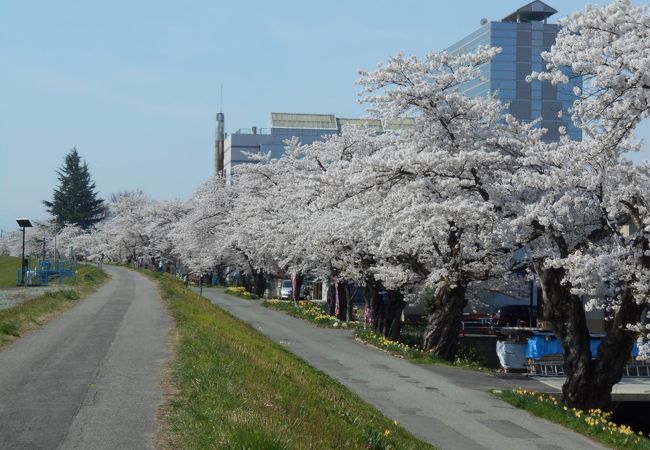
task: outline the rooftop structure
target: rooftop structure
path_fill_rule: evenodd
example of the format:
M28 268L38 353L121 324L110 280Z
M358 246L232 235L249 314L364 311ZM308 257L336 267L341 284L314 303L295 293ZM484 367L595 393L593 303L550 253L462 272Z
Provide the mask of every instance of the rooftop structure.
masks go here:
M530 23L535 22L542 22L546 23L547 18L557 13L557 10L540 1L534 1L518 9L509 15L502 19L502 22Z
M341 118L331 114L280 113L272 112L270 119L271 128L260 128L254 127L241 129L229 135L225 140L224 161L224 171L227 178L231 178L233 167L239 164L250 163L247 153L271 152L271 158L280 158L284 152L286 140L295 137L299 139L302 144L310 144L321 139L326 136L340 133L344 126L362 125L370 127L380 132L387 131L396 131L410 126L414 123L413 119L402 118L384 122L377 119Z

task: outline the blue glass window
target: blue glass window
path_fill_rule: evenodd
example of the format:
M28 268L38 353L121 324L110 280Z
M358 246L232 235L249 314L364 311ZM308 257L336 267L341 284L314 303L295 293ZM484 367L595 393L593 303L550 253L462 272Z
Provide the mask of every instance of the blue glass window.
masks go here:
M514 80L516 75L514 71L507 71L493 70L492 69L491 74L492 79L497 79Z
M493 59L493 62L515 62L516 60L516 55L514 51L510 52L507 52L503 51Z
M493 31L500 30L516 30L517 23L505 22L492 22L491 25Z
M516 36L516 30L512 29L513 30L492 30L491 34L492 38L498 37L499 38L515 38Z
M492 80L491 83L491 87L493 90L500 89L506 89L515 90L515 81L513 80Z
M516 91L511 89L502 89L498 91L499 97L502 101L507 100L512 100L516 98Z
M515 36L507 37L492 36L491 42L493 46L495 46L514 47L516 44L516 40Z
M492 62L491 66L493 70L501 70L512 71L516 70L516 63L512 62L503 62L494 60L496 61Z

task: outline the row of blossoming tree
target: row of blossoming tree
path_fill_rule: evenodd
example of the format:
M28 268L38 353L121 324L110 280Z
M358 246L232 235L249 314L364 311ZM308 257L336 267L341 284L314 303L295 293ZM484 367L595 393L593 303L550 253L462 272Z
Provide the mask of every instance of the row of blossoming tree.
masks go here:
M112 196L109 216L90 234L71 229L63 232L76 247L117 260L136 259L142 255L173 261L196 273L238 268L250 290L262 295L266 276L284 271L332 280L332 295L348 298L351 284L364 287L370 322L388 337L399 337L399 314L407 303L429 298L430 310L422 347L453 361L464 311L471 291L484 285L505 285L514 272L525 272L541 286L544 316L563 345L567 379L563 387L564 402L571 407L606 408L610 404L612 386L618 382L636 340L643 354L647 354L650 271L650 166L631 164L624 155L640 148L631 132L650 111L650 20L646 7L634 7L628 0L617 0L603 8L590 7L567 18L552 50L544 55L546 72L531 74L529 82L569 83L569 73L582 77L583 87L577 91L571 119L583 131L583 141L545 142L539 124L515 121L496 97L467 98L459 91L463 84L481 77L480 68L501 50L484 46L469 54L430 53L423 58L395 56L375 70L360 72L361 97L371 116L387 122L408 116L413 124L397 133L379 132L371 127L353 127L308 146L289 140L284 156L250 155L256 163L238 166L231 184L218 177L203 183L187 203L153 201L137 191ZM602 308L607 330L596 355L591 355L585 309Z

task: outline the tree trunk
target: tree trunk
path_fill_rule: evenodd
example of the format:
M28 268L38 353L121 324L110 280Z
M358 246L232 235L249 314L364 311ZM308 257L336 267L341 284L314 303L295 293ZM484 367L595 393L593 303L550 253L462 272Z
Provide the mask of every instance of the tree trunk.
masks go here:
M328 306L327 311L330 316L334 316L335 314L336 305L335 294L336 296L334 284L330 282L328 286L326 300L327 298L327 304Z
M384 302L384 296L388 294L382 294L382 292L378 291L372 300L373 304L374 321L374 325L376 333L384 335L386 311L387 307L387 302Z
M640 316L643 306L637 305L629 292L625 291L619 311L614 312L608 324L605 336L602 340L597 355L592 355L590 348L590 337L583 304L580 298L570 293L570 285L561 283L565 275L564 268L544 268L538 270L544 305L544 319L550 322L557 337L563 348L564 366L567 377L562 389L563 393L563 401L567 406L582 409L600 408L608 411L611 407L611 392L613 385L621 380L624 367L629 359L634 342L634 336L625 330L625 324L636 322Z
M254 289L249 292L252 292L260 298L262 298L264 294L266 287L266 279L265 274L263 270L258 271L253 269L252 272L252 289Z
M375 290L375 295L371 298L372 310L375 320L374 328L376 332L381 334L391 340L398 340L401 332L401 314L406 303L403 300L403 294L398 291L381 291Z
M602 398L603 392L590 393L590 382L592 371L590 344L590 338L582 302L580 298L570 293L570 285L561 283L566 273L563 268L543 268L538 273L542 290L544 320L549 321L555 333L563 348L564 353L563 357L565 372L567 377L563 387L563 400L566 405L572 407L583 408L592 401L592 395Z
M348 283L346 282L339 282L337 287L338 293L338 314L336 314L337 319L341 321L345 321L346 317L347 299L347 293L348 287L347 289Z
M345 289L346 297L346 321L350 322L354 320L354 316L353 303L354 294L350 292L351 288L349 284L347 282L346 285ZM355 289L355 294L356 292L356 287Z
M645 305L638 305L630 291L626 290L623 295L623 300L621 306L612 318L606 322L606 334L601 341L598 351L597 358L594 362L593 377L593 382L597 390L607 393L601 401L602 405L596 406L608 410L611 402L611 391L613 386L621 380L624 368L628 361L636 339L633 334L626 330L626 324L637 323L640 319Z
M364 317L365 325L372 329L376 326L377 316L377 312L376 310L378 302L381 301L378 297L380 289L380 284L373 279L368 279L364 288L365 306L365 312Z
M437 293L428 320L428 324L424 335L423 344L423 349L431 352L440 357L452 362L455 360L461 326L463 310L467 304L467 300L465 296L467 287L467 283L460 283L453 287L446 286L440 289Z
M226 275L227 275L226 271L226 267L222 264L221 263L217 265L216 266L214 270L218 279L218 283L221 285L225 285L226 283Z
M401 314L406 304L403 299L404 297L402 293L398 291L388 291L389 301L385 323L385 336L389 339L395 341L399 340L401 331Z
M304 275L300 273L296 273L295 278L296 276L296 284L295 289L292 289L292 298L294 302L297 302L300 298L300 294L301 290L304 280Z
M251 292L253 292L254 288L254 284L252 278L253 277L243 273L242 273L240 277L241 282L246 291Z

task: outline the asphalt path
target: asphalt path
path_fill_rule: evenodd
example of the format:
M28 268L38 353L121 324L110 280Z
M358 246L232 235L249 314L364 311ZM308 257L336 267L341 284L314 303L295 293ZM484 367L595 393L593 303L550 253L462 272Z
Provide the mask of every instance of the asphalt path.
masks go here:
M169 356L166 343L171 322L153 283L138 273L122 268L103 266L112 278L96 292L40 329L20 339L0 354L0 449L138 449L153 448L153 436L157 430L156 413L163 394L160 384L161 365Z
M405 428L422 439L442 449L569 449L573 450L604 448L591 440L560 426L535 417L501 401L488 392L488 388L512 387L513 383L528 387L535 381L519 380L505 380L489 375L453 368L416 365L355 341L350 331L318 328L309 323L280 312L263 307L258 301L242 300L225 294L218 288L203 289L203 295L217 305L250 325L340 382L369 403L374 405L388 417L397 421Z

